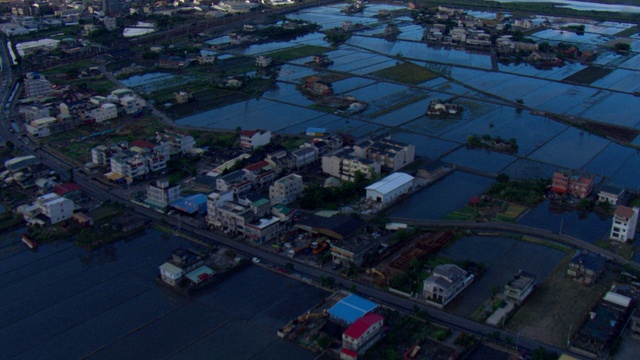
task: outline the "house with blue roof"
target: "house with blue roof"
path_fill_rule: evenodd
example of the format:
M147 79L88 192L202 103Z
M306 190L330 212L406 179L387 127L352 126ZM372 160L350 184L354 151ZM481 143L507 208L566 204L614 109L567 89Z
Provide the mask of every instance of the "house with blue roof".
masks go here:
M196 194L191 196L180 199L170 204L170 206L181 212L185 213L189 215L198 216L204 216L207 212L207 196L203 194Z
M328 312L331 319L341 324L350 325L360 318L367 314L372 312L377 309L378 305L375 303L353 294L351 294L342 299L331 308L330 308Z

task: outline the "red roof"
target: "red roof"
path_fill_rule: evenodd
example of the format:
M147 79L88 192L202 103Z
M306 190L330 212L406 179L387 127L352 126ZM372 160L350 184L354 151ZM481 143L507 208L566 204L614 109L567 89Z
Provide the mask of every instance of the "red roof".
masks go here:
M249 171L256 171L261 169L269 165L266 161L261 161L256 163L247 166L247 167L244 168Z
M357 353L354 351L346 348L342 348L341 350L341 354L342 353L355 359L356 357L357 359Z
M78 185L74 183L65 183L63 184L55 185L54 187L54 191L57 195L61 196L68 192L73 191L79 191L83 189Z
M384 321L384 317L374 313L370 313L365 315L357 320L350 326L345 330L344 335L348 336L352 338L357 339L361 337L370 327L381 321Z
M629 219L634 216L634 210L631 208L624 206L617 206L614 214L617 216L622 217Z
M244 130L241 132L241 136L245 136L250 138L258 132L256 131L248 130Z
M156 147L156 144L153 143L145 140L135 140L131 142L131 146L135 146L143 148L147 148L152 149Z

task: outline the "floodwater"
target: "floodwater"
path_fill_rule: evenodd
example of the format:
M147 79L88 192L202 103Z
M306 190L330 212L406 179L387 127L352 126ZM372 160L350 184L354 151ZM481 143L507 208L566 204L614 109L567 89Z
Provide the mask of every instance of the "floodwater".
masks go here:
M176 247L194 247L185 240L173 237L166 238L154 230L148 230L133 241L121 242L90 253L67 243L41 246L35 253L29 251L17 240L3 240L0 267L0 305L0 358L53 359L89 357L111 359L144 358L208 358L214 352L222 358L245 358L268 359L275 355L282 359L311 359L317 356L293 344L277 339L276 330L290 320L319 302L327 295L321 291L302 283L253 266L189 299L182 298L155 285L158 268Z
M191 79L190 77L159 72L152 73L148 73L143 75L135 75L120 81L126 86L140 92L151 92L163 89L163 88L189 82Z
M588 2L568 0L554 0L553 2L572 9L584 11L608 11L612 12L635 13L640 13L640 7L636 6L625 5L607 4L603 4L595 2ZM527 2L538 3L536 2L548 3L548 0L497 0L495 1L507 3L512 2Z
M471 197L478 195L487 190L494 181L488 178L459 171L455 171L432 185L419 191L401 203L395 206L388 211L389 216L424 220L435 219L441 219L446 215L465 206Z
M565 210L560 208L556 205L546 200L532 209L528 215L518 222L519 224L532 227L548 230L554 233L560 233L578 238L587 242L594 243L598 240L604 237L608 237L612 222L611 218L606 217L602 217L595 213L576 210Z
M536 275L538 284L542 283L547 276L552 270L566 255L565 253L545 246L502 237L482 236L469 236L461 239L441 252L441 256L457 261L470 261L478 263L483 263L486 267L486 272L459 295L452 303L447 306L447 310L462 316L468 317L481 305L492 296L492 289L496 287L502 289L507 282L520 270Z

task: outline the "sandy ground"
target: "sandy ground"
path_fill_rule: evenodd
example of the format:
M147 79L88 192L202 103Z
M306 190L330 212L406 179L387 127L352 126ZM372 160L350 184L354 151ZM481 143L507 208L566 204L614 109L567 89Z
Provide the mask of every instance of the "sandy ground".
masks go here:
M561 347L566 346L568 336L577 331L590 310L605 293L611 285L614 274L607 268L593 287L581 285L567 277L566 272L570 260L573 254L569 254L555 268L544 283L537 289L507 324L507 329L522 336Z

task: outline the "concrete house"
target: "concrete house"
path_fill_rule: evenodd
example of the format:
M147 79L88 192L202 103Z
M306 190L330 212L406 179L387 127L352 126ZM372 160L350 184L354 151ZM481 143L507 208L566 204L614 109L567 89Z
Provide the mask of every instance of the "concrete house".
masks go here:
M617 206L614 213L613 222L610 234L610 239L617 240L623 242L634 239L637 225L639 208L635 207L631 208L624 206Z
M437 307L442 308L450 302L475 279L473 274L469 274L464 270L457 266L452 264L437 265L433 270L431 276L424 280L423 285L423 295L428 303Z
M589 253L586 251L578 251L570 262L567 271L567 275L577 282L586 285L593 285L596 281L604 269L606 262L606 258L597 254Z

